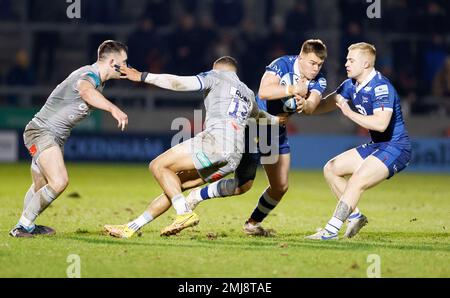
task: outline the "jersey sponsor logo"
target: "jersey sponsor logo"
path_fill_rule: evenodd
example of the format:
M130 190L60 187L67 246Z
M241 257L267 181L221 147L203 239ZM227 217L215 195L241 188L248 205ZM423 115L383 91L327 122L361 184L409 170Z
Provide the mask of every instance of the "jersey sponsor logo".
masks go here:
M362 96L362 103L368 103L369 99L367 96Z
M382 85L375 87L374 92L375 90L375 96L378 97L383 95L387 95L389 94L388 87L386 84L384 85Z

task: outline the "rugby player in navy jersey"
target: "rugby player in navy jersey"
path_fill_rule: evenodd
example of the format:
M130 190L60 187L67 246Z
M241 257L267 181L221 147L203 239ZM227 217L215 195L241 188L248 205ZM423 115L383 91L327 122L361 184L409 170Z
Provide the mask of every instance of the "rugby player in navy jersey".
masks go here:
M356 208L364 191L391 177L402 170L408 165L411 155L411 143L403 120L399 96L389 80L374 68L376 56L376 50L373 45L362 42L351 45L348 49L347 61L345 65L348 79L341 84L336 91L325 98L313 113L318 114L328 112L338 108L342 111L343 115L359 125L369 130L372 141L355 148L348 150L328 161L324 168L324 175L333 193L339 201L332 217L324 228L312 235L306 237L307 239L322 240L337 239L344 222L349 221L344 237L354 237L369 220Z

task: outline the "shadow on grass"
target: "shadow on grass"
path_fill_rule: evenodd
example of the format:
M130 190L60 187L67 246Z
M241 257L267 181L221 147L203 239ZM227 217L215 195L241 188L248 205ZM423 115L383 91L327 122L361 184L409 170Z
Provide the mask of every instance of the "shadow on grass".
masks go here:
M140 238L128 239L115 239L97 232L89 232L80 234L60 234L58 238L70 240L83 241L92 244L107 245L160 247L165 248L169 247L196 248L210 248L237 249L244 250L253 249L264 250L301 248L312 249L322 249L339 250L343 251L350 250L354 251L378 248L385 249L394 249L410 251L450 252L449 237L450 233L400 232L369 232L352 239L344 239L337 241L315 241L303 239L303 234L283 234L276 237L264 238L242 236L234 237L219 237L213 240L208 239L206 235L200 234L184 233L179 236L165 237L158 239L150 239L142 238L142 240L135 241ZM438 242L429 242L434 239Z

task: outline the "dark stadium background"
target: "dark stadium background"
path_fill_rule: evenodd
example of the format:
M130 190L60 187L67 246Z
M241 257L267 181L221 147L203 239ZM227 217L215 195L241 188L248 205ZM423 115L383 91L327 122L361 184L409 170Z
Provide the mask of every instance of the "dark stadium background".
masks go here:
M240 78L256 91L265 66L277 57L287 54L298 54L302 42L309 38L321 38L328 47L328 58L323 69L328 81L327 94L335 89L345 77L344 65L347 47L352 43L362 41L373 43L377 49L377 68L392 81L400 94L407 127L413 139L413 158L409 170L450 172L450 52L450 23L447 19L450 11L450 2L443 0L380 0L380 18L370 18L367 13L374 1L358 0L297 1L253 0L188 0L184 1L140 0L81 0L80 18L68 18L67 9L75 1L53 0L0 0L0 161L9 162L28 159L21 136L26 124L43 104L54 87L76 68L95 62L97 46L105 39L116 39L127 43L129 47L129 64L143 71L184 75L193 75L209 69L212 62L221 55L233 55L240 63ZM147 162L170 146L171 136L179 130L171 130L172 121L179 116L193 122L194 109L202 109L202 95L195 93L175 93L125 81L107 82L106 96L126 111L131 122L126 133L119 133L112 118L106 113L96 112L75 130L66 147L66 160L103 161L126 161ZM367 133L336 112L325 116L295 116L289 125L293 157L293 167L319 169L330 157L367 139Z

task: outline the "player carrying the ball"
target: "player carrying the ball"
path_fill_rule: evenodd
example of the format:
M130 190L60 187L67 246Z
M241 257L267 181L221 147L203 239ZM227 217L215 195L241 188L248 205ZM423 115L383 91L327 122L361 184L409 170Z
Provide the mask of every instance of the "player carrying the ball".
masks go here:
M333 193L339 201L332 217L324 228L305 238L316 240L329 240L338 238L338 234L345 221L349 221L344 237L354 237L369 220L358 210L357 205L363 192L371 188L401 171L408 165L411 157L411 143L403 120L399 96L389 80L379 72L375 70L376 49L373 45L362 42L351 45L348 49L346 67L348 79L341 84L335 92L326 97L314 112L318 114L328 112L339 108L345 116L357 124L369 130L372 140L371 142L349 150L331 159L324 167L324 175Z
M297 112L311 114L319 104L327 84L325 78L320 72L327 55L326 45L320 39L309 39L304 42L299 55L289 55L280 57L267 66L259 87L258 95L256 99L261 110L267 111L270 115L291 115ZM276 135L270 135L270 128L267 134L259 134L259 144L276 144L276 146L266 146L270 148L275 148L275 152L262 152L261 147L258 153L245 153L243 157L246 166L242 168L242 175L238 170L234 178L224 179L200 189L194 189L187 197L188 203L193 209L201 202L212 198L223 197L244 193L250 189L253 183L260 157L269 181L269 185L261 195L255 208L243 227L244 233L257 236L271 236L272 230L262 228L261 223L280 201L288 189L288 177L290 165L290 146L288 140L286 125L278 127ZM286 107L286 98L296 97L299 108L294 106ZM286 76L291 77L294 84L283 84ZM223 187L228 184L236 185L236 190ZM246 179L237 179L239 176Z

